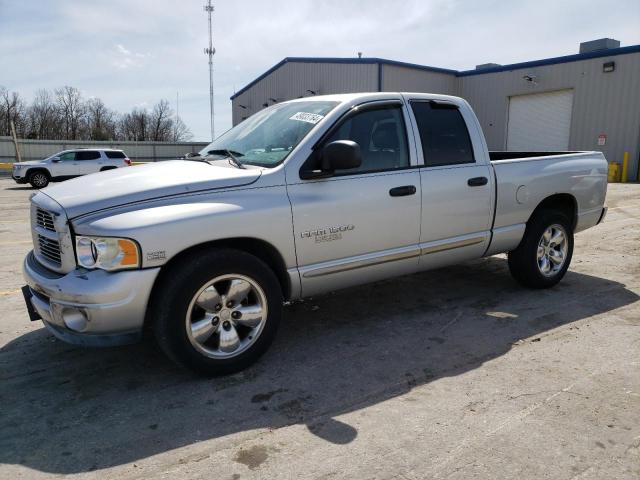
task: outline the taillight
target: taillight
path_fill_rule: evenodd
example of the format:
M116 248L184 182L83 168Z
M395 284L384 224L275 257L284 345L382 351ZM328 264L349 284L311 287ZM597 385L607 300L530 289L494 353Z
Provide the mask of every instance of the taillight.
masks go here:
M132 164L130 159L129 158L125 158L124 161L127 166L131 166Z

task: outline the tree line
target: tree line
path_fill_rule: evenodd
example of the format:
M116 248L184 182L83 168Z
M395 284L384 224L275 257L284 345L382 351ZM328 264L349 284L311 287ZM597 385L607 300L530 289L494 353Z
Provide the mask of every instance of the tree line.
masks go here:
M128 113L120 113L107 107L101 99L97 98L84 99L76 87L66 86L51 91L43 89L37 91L31 103L27 103L19 94L0 85L0 135L11 136L11 121L15 126L17 137L30 139L133 141L188 141L194 136L179 116L175 117L168 100L162 99L151 108L135 107Z

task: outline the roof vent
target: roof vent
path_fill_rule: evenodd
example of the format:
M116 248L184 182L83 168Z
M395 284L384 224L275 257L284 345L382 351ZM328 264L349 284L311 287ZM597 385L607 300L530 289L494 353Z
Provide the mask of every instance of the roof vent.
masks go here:
M502 66L502 65L495 63L486 63L484 64L476 65L475 69L478 70L483 70Z
M580 43L579 54L612 49L620 47L620 41L613 39L607 38L599 39Z

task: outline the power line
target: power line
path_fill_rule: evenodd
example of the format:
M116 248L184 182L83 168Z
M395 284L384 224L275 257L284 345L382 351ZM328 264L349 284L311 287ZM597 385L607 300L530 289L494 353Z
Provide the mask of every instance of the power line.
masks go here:
M209 47L204 49L204 53L208 55L209 73L210 107L211 139L212 141L215 137L214 118L214 99L213 76L213 56L215 53L215 48L213 48L212 37L212 13L215 7L211 4L211 0L208 0L208 4L204 6L204 10L208 13Z

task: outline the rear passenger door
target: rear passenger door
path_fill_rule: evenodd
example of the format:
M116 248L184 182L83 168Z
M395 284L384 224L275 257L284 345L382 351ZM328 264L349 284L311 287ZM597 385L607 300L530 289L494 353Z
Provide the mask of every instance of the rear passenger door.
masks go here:
M83 150L76 152L76 165L77 171L74 175L83 175L93 173L99 171L103 162L100 151L87 150Z
M484 164L483 159L477 159L465 119L458 106L452 102L427 100L409 100L412 122L417 133L416 140L421 165L420 174L422 201L420 244L421 250L420 269L432 268L458 261L481 257L490 241L492 186L490 166Z

